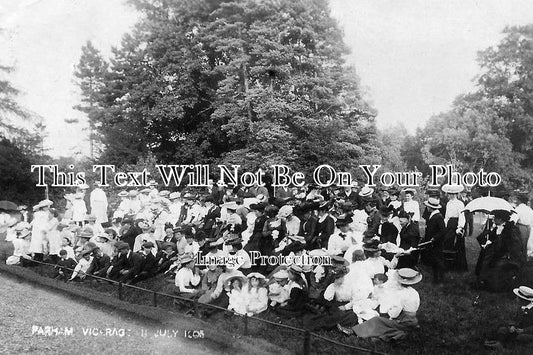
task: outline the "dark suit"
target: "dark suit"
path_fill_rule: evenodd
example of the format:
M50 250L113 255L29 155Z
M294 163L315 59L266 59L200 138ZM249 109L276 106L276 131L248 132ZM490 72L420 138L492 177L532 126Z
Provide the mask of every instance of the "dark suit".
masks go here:
M204 221L202 229L209 237L212 237L212 231L218 217L219 219L221 215L221 209L217 206L213 206L207 213L204 218Z
M433 270L434 282L438 282L442 281L444 272L443 247L444 237L446 233L446 228L444 218L440 212L437 212L427 220L426 227L426 232L424 242L433 240L433 243L424 250L422 254L422 259L424 263L431 266Z
M121 254L116 256L112 262L113 268L109 276L110 278L115 279L122 282L126 282L134 277L139 274L142 269L143 263L143 257L137 253L130 250L127 254ZM119 272L124 270L127 273L122 274Z
M419 228L417 223L412 222L401 228L400 235L400 248L407 250L412 247L416 247L418 245L420 238L420 233ZM419 253L418 251L414 251L409 255L400 256L398 262L397 269L406 268L415 268L418 262Z
M301 223L299 235L304 236L306 243L310 243L312 239L315 234L315 230L317 225L318 220L316 216L312 215L311 216L308 220L306 220Z
M135 241L135 239L138 235L142 233L142 230L136 225L132 225L130 228L121 235L120 240L127 243L130 247L130 249L133 249Z
M138 254L142 257L141 271L132 279L130 283L134 284L138 282L155 276L158 268L157 258L150 252L145 255L141 253Z
M311 240L311 244L306 246L310 250L315 249L319 249L323 247L326 247L330 236L334 233L335 227L335 222L333 218L329 215L321 222L318 219L316 226L314 236Z

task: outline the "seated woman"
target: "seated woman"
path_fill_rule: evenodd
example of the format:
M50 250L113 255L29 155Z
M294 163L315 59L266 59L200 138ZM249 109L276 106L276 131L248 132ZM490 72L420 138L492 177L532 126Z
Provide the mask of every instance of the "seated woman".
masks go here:
M372 318L362 323L351 328L347 328L340 325L337 326L339 330L348 335L354 334L362 338L377 338L384 341L397 340L405 338L408 332L418 326L418 321L416 317L416 313L420 305L420 298L418 292L410 286L415 284L421 281L422 277L421 272L406 268L398 270L398 281L402 286L397 292L395 298L396 302L392 302L386 311L388 312L388 317L381 316Z
M268 308L268 297L267 290L264 286L265 278L262 274L253 272L247 275L248 279L248 291L247 298L248 296L247 309L247 315L252 316L260 313L264 311Z
M481 246L480 254L476 268L476 273L478 276L478 285L482 288L497 292L509 290L516 286L519 281L518 278L521 270L526 261L523 252L522 243L520 232L513 222L510 222L510 212L503 210L496 210L491 213L494 215L494 224L492 229L484 231L477 239Z
M197 300L201 303L209 303L211 300L211 295L216 288L219 278L222 273L222 268L214 263L213 264L209 264L202 278L201 284L201 288L202 296Z
M363 248L366 258L363 262L363 267L368 273L368 277L373 278L377 274L382 274L386 272L386 269L394 269L398 262L398 258L395 254L391 261L388 260L381 256L381 251L379 247L379 240L373 239L368 241L364 244Z
M227 309L233 311L239 315L243 315L247 314L247 304L248 300L247 293L247 278L243 275L235 275L226 279L225 283L228 290L229 290L228 295L229 300Z
M286 305L275 308L275 311L282 315L291 317L302 314L307 300L308 285L303 274L303 270L299 265L292 264L288 270L288 276L289 282L283 287L289 295L289 299L287 300Z
M356 294L356 285L352 284L349 279L345 277L348 273L348 269L345 267L336 269L332 272L334 280L326 289L323 295L323 304L326 308L325 312L311 317L305 321L307 328L311 330L326 329L331 329L335 328L336 324L341 324L345 326L352 326L357 324L357 316L352 310L353 302L361 297L367 298L371 290L370 288L365 296Z
M412 222L412 214L401 210L398 215L401 227L400 234L400 248L407 252L399 256L397 268L415 268L418 262L419 256L419 251L409 251L417 247L420 239L419 225Z

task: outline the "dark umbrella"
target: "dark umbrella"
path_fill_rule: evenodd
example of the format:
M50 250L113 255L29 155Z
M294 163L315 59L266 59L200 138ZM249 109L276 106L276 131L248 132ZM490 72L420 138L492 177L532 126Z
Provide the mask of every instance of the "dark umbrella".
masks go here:
M18 207L15 203L5 200L1 201L0 202L0 210L11 211L18 211Z

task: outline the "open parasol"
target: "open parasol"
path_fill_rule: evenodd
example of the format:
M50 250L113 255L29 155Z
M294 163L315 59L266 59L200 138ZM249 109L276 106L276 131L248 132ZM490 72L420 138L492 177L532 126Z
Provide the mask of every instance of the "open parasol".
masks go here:
M500 210L513 211L514 209L512 205L504 199L490 196L485 196L487 197L482 197L475 199L470 202L465 206L465 210L472 212L481 211L486 213L490 213L492 211L496 210Z
M2 200L1 202L0 200L0 210L11 211L18 211L18 205L17 205L14 203L6 200Z

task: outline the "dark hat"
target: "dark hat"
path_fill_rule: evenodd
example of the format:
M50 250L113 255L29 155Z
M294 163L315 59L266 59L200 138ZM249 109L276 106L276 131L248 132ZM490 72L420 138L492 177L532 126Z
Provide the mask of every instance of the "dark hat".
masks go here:
M375 239L371 239L364 242L363 249L364 251L375 252L379 251L379 241Z
M424 206L425 204L426 206L434 209L439 209L443 207L440 204L440 200L436 198L432 197L429 197L427 201L424 202Z
M275 217L279 211L279 208L273 205L267 205L264 210L265 214L269 217Z
M154 248L154 244L150 241L143 243L142 246L144 248Z
M332 270L331 275L335 278L333 279L337 279L344 276L348 274L348 268L345 266L341 266L343 267L338 267Z
M494 217L500 219L504 221L509 221L511 214L511 212L510 211L502 210L493 210L491 213Z
M379 212L380 210L381 215L389 215L393 213L393 209L392 206L381 206Z
M267 206L267 204L263 202L258 203L252 204L251 203L250 208L251 210L264 211Z
M337 265L341 264L340 265L348 266L349 264L349 262L345 259L342 257L337 255L333 255L332 257L331 255L331 260L333 264Z
M115 246L118 251L125 250L129 250L130 248L129 244L124 242L117 242L115 245Z
M387 190L390 195L399 196L400 192L399 190L395 188L390 188L392 189Z
M215 201L213 197L214 196L209 195L204 198L204 202L209 202L214 203Z
M293 242L287 246L288 250L293 252L297 252L301 251L305 249L305 245L301 242L299 241L295 241Z
M129 218L125 218L122 220L122 224L133 224L133 219L128 217Z
M337 218L336 225L337 227L341 227L346 226L353 222L352 218L348 216L344 215L342 215Z
M161 247L162 250L169 248L174 249L174 244L170 242L166 242L162 244Z
M398 214L398 218L413 218L411 217L415 214L412 212L408 212L401 210Z

